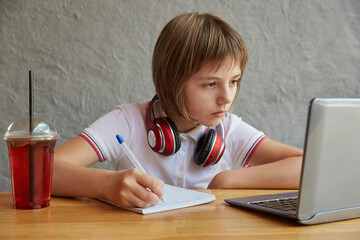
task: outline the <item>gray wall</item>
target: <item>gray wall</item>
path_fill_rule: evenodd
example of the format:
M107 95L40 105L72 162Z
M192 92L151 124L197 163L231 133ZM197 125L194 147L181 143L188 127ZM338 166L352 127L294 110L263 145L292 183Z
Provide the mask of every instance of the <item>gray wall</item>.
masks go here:
M307 0L299 1L277 0L270 1L258 0L200 0L177 1L157 0L153 1L137 0L132 1L120 0L47 0L0 0L0 133L4 134L8 126L14 118L27 113L28 70L34 70L35 82L35 113L44 115L53 122L61 136L58 145L74 137L95 120L121 103L150 100L154 93L151 76L151 57L154 44L161 29L171 18L186 11L212 12L224 18L242 34L248 46L250 58L244 75L239 98L233 111L246 121L265 132L270 138L302 148L308 101L315 96L338 97L360 97L360 0ZM3 139L0 145L0 191L11 191L9 167L6 144ZM109 168L107 163L95 166Z

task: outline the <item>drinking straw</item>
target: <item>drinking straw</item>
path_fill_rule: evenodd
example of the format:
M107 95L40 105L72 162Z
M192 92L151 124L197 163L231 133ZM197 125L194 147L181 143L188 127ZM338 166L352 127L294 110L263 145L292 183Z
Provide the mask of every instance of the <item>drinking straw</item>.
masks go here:
M32 203L34 199L34 150L31 144L29 146L29 201ZM33 117L34 113L33 108L33 100L34 102L33 95L33 75L31 69L29 72L29 131L30 139L32 134L33 128Z

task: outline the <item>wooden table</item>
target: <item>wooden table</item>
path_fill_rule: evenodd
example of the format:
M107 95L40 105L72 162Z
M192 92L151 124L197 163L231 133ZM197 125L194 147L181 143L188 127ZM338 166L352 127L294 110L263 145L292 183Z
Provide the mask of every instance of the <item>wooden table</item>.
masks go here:
M360 240L360 219L356 219L310 226L303 226L291 221L251 211L234 208L229 206L224 202L225 198L238 197L279 192L274 190L202 190L215 194L217 198L215 202L199 206L148 215L142 215L119 208L96 200L84 198L77 199L52 197L50 207L37 210L13 210L11 193L0 193L0 239L95 239L99 240L108 239L217 239L303 239L340 239L344 240L355 239Z

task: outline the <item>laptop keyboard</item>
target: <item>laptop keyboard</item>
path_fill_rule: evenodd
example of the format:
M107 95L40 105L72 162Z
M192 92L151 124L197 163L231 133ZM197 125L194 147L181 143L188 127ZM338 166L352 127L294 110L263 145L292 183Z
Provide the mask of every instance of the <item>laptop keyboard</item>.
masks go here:
M292 197L288 198L274 199L269 200L252 202L249 202L249 204L254 205L271 208L286 211L296 211L297 205L297 197Z

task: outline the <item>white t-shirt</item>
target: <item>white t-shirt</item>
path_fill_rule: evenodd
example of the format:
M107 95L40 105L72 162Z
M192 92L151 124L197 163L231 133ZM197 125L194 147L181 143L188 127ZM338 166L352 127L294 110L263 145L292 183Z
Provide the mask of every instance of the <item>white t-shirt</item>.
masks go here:
M162 180L168 184L190 189L202 189L206 188L212 179L217 173L228 170L237 165L245 166L251 155L254 150L265 137L263 133L244 122L237 116L232 114L230 118L225 116L222 120L225 130L225 142L226 148L222 157L218 163L214 165L206 167L198 166L193 160L193 156L197 141L205 129L205 126L200 126L187 133L180 133L181 142L181 146L178 152L171 156L163 156L158 153L152 151L147 142L147 133L145 123L146 110L148 102L144 103L135 103L124 105L120 105L114 110L105 115L96 121L89 127L84 130L80 135L90 143L98 155L100 161L110 160L116 170L129 169L134 167L116 139L116 135L120 134L134 154L140 162L148 174ZM165 112L161 109L160 104L154 105L155 117L165 116Z

